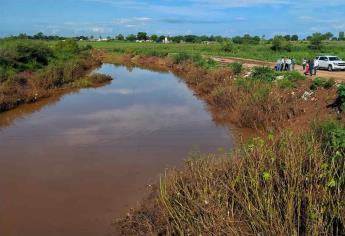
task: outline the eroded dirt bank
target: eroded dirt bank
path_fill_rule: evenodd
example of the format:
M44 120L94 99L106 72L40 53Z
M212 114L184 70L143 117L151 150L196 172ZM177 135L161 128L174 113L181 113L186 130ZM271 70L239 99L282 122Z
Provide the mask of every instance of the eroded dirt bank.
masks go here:
M184 80L197 96L201 98L209 104L211 109L216 110L214 118L219 122L231 123L236 125L241 128L245 128L254 129L260 132L275 131L287 128L297 131L309 126L310 122L316 119L341 118L336 109L332 105L336 99L337 95L335 86L329 89L319 88L315 91L310 91L310 86L312 82L312 78L306 78L306 80L297 81L295 88L286 90L273 86L266 89L264 84L255 84L250 88L244 88L240 86L235 82L241 77L246 77L248 74L248 67L239 75L235 75L231 69L227 66L209 70L194 66L189 60L181 63L174 63L171 59L167 58L110 54L104 56L104 61L110 63L122 63L129 66L138 66L157 70L170 71L174 73ZM265 93L266 90L270 93L258 99L257 96L261 96L260 93Z
M76 61L68 62L63 66L54 65L43 69L39 73L37 72L25 71L17 74L12 78L10 78L0 84L0 112L8 111L20 105L28 103L34 103L41 99L49 97L61 92L61 90L66 90L91 87L92 86L100 86L109 82L111 78L104 75L95 74L91 75L88 75L91 71L101 65L101 52L94 50L86 55L82 55Z

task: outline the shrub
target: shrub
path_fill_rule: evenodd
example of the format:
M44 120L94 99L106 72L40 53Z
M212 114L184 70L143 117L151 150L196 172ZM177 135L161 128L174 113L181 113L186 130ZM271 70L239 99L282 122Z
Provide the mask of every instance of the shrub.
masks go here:
M345 84L342 83L338 88L337 91L337 100L336 102L338 106L339 106L341 111L344 111L345 109L344 105L345 103Z
M322 34L320 33L315 33L310 37L309 42L310 40L310 45L308 47L313 50L320 50L322 47L322 39L323 41Z
M312 82L312 83L310 87L311 90L315 90L320 87L322 87L326 89L333 87L335 84L335 80L331 78L332 79L321 78L323 77L319 77L315 78Z
M321 142L323 150L332 158L337 158L345 155L345 126L337 121L329 120L330 121L316 122L313 125L313 129L317 136Z
M60 41L58 42L55 47L57 51L65 53L78 54L76 53L80 52L80 49L77 42L74 40L68 39L70 40Z
M285 79L287 79L291 81L295 81L293 82L300 80L305 80L305 76L300 73L297 71L284 71L286 72L281 72Z
M24 63L28 63L33 61L37 62L37 67L47 65L48 63L49 58L53 56L53 51L44 44L36 43L31 43L33 42L29 43L19 43L16 47L17 55L15 59L19 62Z
M295 87L295 84L290 80L286 78L285 78L281 80L278 80L278 86L283 89L290 89Z
M258 80L266 81L271 82L275 80L276 78L276 74L274 70L268 67L254 67L251 74L251 78Z
M271 49L275 51L282 51L284 50L290 52L292 47L290 42L286 40L283 36L275 36L272 41L272 45Z
M241 73L243 68L243 67L242 63L236 62L234 62L230 64L230 67L234 74L237 75Z
M222 51L227 52L233 52L235 48L235 47L232 41L228 40L229 41L225 41L222 45Z
M192 56L189 54L185 52L180 52L182 53L177 53L172 55L173 62L176 64L178 64L184 61L191 60Z

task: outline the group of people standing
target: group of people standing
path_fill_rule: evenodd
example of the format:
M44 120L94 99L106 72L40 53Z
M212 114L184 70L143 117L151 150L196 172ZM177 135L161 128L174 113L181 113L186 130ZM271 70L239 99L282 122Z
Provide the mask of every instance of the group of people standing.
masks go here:
M314 59L316 60L311 59L307 60L305 57L302 62L303 70L305 75L309 75L307 74L311 75L309 76L316 75L319 64L318 60Z
M280 59L278 59L276 64L275 69L277 71L290 71L294 70L295 64L295 60L293 58L287 57L283 57Z
M295 64L296 64L294 59L289 57L282 57L282 58L277 60L275 68L276 71L293 71L295 68ZM304 74L307 75L309 74L311 76L316 75L319 64L318 60L309 59L303 58L302 65Z

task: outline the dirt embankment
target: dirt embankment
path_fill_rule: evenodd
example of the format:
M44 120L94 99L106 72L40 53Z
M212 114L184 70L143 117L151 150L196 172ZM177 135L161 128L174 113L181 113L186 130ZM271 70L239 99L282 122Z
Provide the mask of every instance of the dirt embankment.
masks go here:
M336 110L328 107L335 101L337 96L335 87L328 89L319 88L314 92L310 92L311 78L297 82L297 87L290 89L281 89L277 86L267 87L267 84L248 84L241 87L236 82L237 79L246 75L236 75L227 67L221 67L217 69L208 70L195 66L188 61L176 64L168 58L138 56L122 55L106 55L104 61L111 63L121 63L131 66L138 66L150 69L166 71L170 71L182 78L198 97L202 98L209 106L213 112L213 117L217 122L234 124L241 128L248 128L264 132L281 130L285 128L300 131L309 126L310 122L316 119L321 119L334 118L338 116ZM252 65L256 65L252 60ZM267 90L270 94L265 94Z
M2 112L13 109L22 104L35 102L43 98L46 98L57 93L64 89L81 88L93 86L99 86L108 82L111 78L108 76L95 74L88 76L87 75L93 69L101 65L102 59L102 52L94 51L86 56L81 57L76 61L71 62L67 61L63 66L51 65L37 72L33 72L27 71L19 73L1 83L0 84L0 112Z

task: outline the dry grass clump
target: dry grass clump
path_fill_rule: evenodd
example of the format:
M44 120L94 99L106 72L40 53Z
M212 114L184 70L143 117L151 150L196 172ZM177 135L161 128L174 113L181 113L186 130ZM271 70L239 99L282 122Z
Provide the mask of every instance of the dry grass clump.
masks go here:
M335 235L339 236L345 234L345 160L342 151L335 151L339 156L335 157L330 155L329 149L325 149L322 132L311 132L301 135L286 132L280 137L274 138L271 134L267 141L256 138L227 158L206 157L194 158L188 161L183 171L171 170L161 179L159 188L146 206L132 212L124 219L118 222L123 235Z

